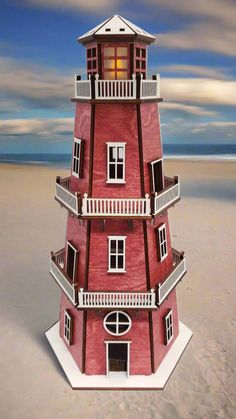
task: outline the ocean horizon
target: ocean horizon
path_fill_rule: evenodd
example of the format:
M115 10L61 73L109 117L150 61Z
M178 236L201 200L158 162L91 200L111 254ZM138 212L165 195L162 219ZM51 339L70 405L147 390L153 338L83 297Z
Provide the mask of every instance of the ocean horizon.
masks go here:
M214 160L236 161L236 145L232 144L228 145L217 144L213 145L205 144L200 145L170 144L164 144L163 149L163 155L164 159L169 159L202 160L208 160L216 161ZM71 153L20 153L16 154L4 153L0 153L0 163L6 163L24 165L35 165L50 166L64 168L70 168L71 162Z

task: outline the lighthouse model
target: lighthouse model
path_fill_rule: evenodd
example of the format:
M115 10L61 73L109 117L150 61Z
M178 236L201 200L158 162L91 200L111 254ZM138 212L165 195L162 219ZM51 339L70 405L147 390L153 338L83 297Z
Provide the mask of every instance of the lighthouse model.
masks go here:
M178 176L168 177L164 175L159 115L160 81L157 75L147 80L148 47L156 38L120 16L115 15L80 37L79 41L86 48L87 66L87 80L76 75L74 96L75 110L74 137L70 176L63 179L57 176L55 197L59 204L66 209L67 220L66 237L63 248L51 254L50 273L61 289L60 320L46 334L49 341L73 388L163 388L192 335L191 331L179 321L176 297L176 288L186 272L185 253L172 248L168 216L168 211L180 200L180 184Z

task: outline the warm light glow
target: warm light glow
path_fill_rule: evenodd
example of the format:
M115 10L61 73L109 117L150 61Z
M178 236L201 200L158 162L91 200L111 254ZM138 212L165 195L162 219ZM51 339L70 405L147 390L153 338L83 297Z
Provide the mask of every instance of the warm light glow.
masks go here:
M104 68L107 69L115 69L115 61L114 59L110 59L108 60L104 60Z
M127 60L125 59L117 59L116 61L116 65L117 69L126 69L127 67Z

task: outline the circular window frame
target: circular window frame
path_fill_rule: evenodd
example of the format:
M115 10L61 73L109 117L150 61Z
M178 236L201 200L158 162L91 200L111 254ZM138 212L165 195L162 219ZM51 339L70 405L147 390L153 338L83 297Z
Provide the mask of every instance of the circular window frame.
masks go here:
M130 316L126 313L122 311L116 310L106 314L103 321L103 325L106 332L113 336L120 336L124 335L130 331L132 325L132 321ZM117 329L117 325L126 325L128 326L126 330L124 332L118 333L113 332L108 329L107 326L106 321L107 323L107 319L111 314L116 314L116 321L110 322L109 323L116 326ZM127 323L125 322L119 322L119 320L117 320L117 313L118 315L120 314L124 315L127 319Z

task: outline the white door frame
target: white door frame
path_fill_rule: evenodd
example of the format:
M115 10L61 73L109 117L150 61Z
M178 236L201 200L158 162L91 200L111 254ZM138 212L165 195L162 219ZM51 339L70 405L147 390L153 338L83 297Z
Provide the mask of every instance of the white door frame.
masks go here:
M127 344L127 377L129 377L130 373L130 347L131 341L114 341L108 340L110 341L104 341L104 342L106 345L106 375L109 376L109 345L110 343L115 344Z

